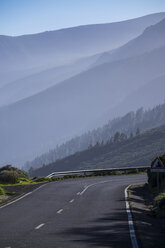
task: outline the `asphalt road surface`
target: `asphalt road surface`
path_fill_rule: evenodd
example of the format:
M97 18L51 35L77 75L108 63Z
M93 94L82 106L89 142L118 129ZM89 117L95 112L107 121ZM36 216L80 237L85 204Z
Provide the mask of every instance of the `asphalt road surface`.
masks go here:
M142 183L147 181L146 175L142 174L140 175L118 176L101 177L67 180L49 183L26 197L10 205L0 209L0 248L64 248L62 247L71 248L104 247L127 248L131 247L127 217L125 207L124 188L130 184Z

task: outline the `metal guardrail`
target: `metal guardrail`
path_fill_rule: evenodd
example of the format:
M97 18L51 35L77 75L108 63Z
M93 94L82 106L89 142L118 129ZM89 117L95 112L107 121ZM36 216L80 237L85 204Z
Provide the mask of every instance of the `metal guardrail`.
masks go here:
M91 169L87 170L84 170L70 171L54 172L48 175L47 177L49 178L61 176L72 175L85 175L83 176L89 175L94 173L95 174L106 173L117 172L117 171L121 172L134 171L139 170L137 171L142 172L151 167L148 166L146 167L131 167L115 168L99 169L89 170Z

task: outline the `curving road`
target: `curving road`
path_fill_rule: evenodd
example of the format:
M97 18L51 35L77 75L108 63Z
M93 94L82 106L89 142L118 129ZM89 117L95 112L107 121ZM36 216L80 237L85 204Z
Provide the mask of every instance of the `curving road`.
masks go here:
M0 209L0 248L64 248L62 247L71 248L104 247L127 248L131 247L127 217L125 209L124 189L127 185L146 182L146 175L140 175L118 176L89 178L69 180L54 182L48 184L40 188L36 191L20 200L10 205Z

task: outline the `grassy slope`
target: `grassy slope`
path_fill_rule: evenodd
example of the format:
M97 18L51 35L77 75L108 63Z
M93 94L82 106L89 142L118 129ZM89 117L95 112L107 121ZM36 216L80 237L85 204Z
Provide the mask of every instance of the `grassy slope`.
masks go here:
M164 153L165 149L165 124L163 126L153 129L133 138L120 143L105 145L101 147L97 147L77 153L61 160L59 160L53 163L36 170L31 173L32 176L38 176L47 175L54 171L73 170L91 168L105 168L135 166L139 166L150 165L152 158L156 156Z

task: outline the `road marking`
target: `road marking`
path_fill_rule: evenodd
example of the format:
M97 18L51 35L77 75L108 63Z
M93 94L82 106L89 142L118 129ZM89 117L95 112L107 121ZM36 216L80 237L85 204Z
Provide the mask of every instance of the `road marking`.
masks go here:
M56 212L59 214L61 214L63 211L63 209L61 209Z
M74 199L73 199L69 201L71 202L70 203L74 202Z
M128 183L128 180L124 180L127 178L123 178L122 180L117 180L115 179L103 181L96 183L91 184L87 186L83 186L85 187L83 191L82 189L82 192L79 192L79 195L83 195L81 194L85 193L86 190L91 187L99 184L111 182L111 183L116 182ZM135 183L139 183L139 180L134 180Z
M125 196L126 210L128 217L128 222L130 234L131 241L132 243L132 247L134 248L138 248L138 245L135 232L134 227L132 216L129 203L128 196L128 191L127 193L128 188L132 185L130 185L126 187L125 192Z
M42 185L36 189L30 192L29 192L26 194L18 198L17 199L10 202L2 206L0 206L0 209L4 208L22 199L36 191L41 188L45 186L47 184L43 184L45 185Z
M44 226L46 224L43 223L41 224L34 228L37 230Z
M78 192L77 195L80 195L80 192Z
M31 194L33 192L30 192L20 197L15 200L4 205L0 207L0 209L10 205L18 201Z
M80 195L84 194L87 189L93 186L104 183L111 182L109 179L108 181L104 181L96 183L91 184L85 187L83 191L79 193L81 194Z

